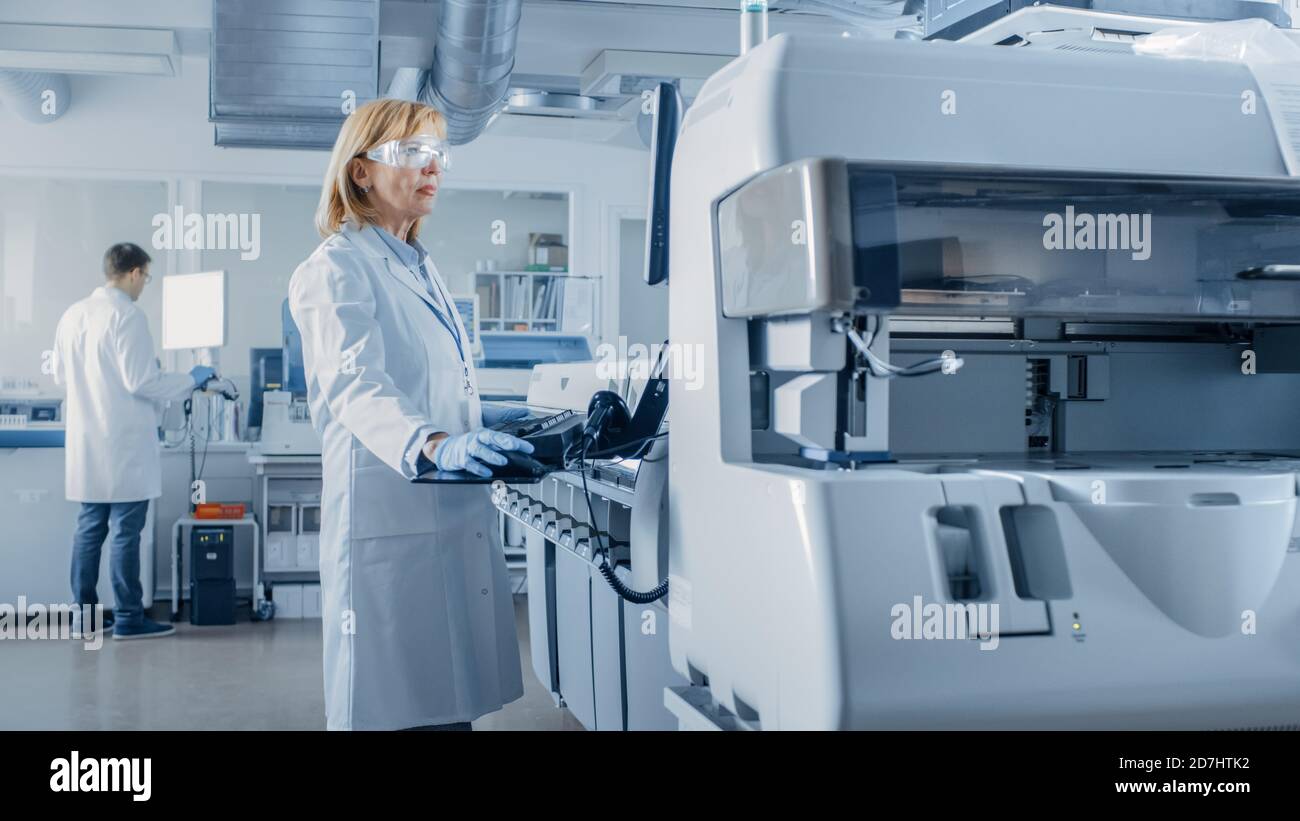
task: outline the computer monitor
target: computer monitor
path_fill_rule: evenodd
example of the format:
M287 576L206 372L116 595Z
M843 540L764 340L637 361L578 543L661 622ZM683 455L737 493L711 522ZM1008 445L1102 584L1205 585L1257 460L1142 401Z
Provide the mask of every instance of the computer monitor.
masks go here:
M248 426L260 428L262 424L263 408L263 396L266 391L277 391L282 389L284 380L283 375L283 348L251 348L250 353L250 393L248 417Z
M650 197L647 216L645 283L656 286L668 280L669 206L671 163L682 118L683 100L675 84L661 81L648 99L652 119L650 133Z
M466 331L472 356L479 357L482 353L482 346L479 334L480 330L479 321L479 298L477 294L471 295L453 295L451 295Z
M224 270L200 273L164 276L162 282L162 347L167 350L218 348L226 344L226 279Z
M305 363L301 335L292 317L289 307L289 302L287 298L282 301L281 308L282 334L282 371L283 377L281 390L286 391L296 397L304 397L307 392L305 372Z

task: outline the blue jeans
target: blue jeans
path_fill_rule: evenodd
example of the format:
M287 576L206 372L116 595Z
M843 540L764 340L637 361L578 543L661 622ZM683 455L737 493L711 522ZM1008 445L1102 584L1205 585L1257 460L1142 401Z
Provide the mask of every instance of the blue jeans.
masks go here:
M114 503L82 503L74 538L71 568L71 583L76 605L98 605L97 587L102 544L107 536L110 541L110 565L112 585L115 599L114 616L116 625L128 626L137 625L143 620L142 587L140 580L140 536L146 521L149 501Z

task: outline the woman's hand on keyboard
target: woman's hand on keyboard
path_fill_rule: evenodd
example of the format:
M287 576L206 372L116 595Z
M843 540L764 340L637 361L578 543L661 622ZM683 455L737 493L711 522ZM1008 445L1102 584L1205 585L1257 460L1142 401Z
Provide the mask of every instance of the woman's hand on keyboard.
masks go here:
M442 471L467 471L481 477L491 477L491 466L501 467L509 463L502 451L518 451L528 455L534 451L534 445L507 433L481 428L474 431L445 438L436 447L433 457L434 464Z

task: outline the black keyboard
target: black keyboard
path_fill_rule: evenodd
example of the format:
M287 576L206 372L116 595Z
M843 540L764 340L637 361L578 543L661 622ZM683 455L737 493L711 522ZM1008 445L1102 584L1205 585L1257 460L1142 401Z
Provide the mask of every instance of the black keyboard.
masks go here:
M552 415L543 417L529 417L508 421L492 428L518 437L533 443L535 450L532 457L545 464L561 464L564 451L570 443L579 437L585 425L585 414L579 414L572 410L565 410Z
M493 427L494 430L501 431L522 438L547 430L575 415L573 410L566 410L559 413L544 417L527 417L508 421Z

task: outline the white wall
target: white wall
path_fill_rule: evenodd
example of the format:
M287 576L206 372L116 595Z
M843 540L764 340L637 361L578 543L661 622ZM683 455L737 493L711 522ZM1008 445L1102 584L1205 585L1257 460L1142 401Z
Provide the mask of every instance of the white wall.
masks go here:
M208 67L205 59L186 57L181 62L181 75L173 78L72 77L72 101L63 117L53 123L31 125L0 109L0 181L16 176L68 181L69 186L88 179L168 180L169 201L160 211L178 203L188 212L203 212L200 180L304 186L302 204L313 204L327 160L327 153L215 148L208 118ZM611 209L644 208L649 152L587 143L484 135L472 143L453 148L455 166L444 186L451 203L458 189L524 189L568 192L571 200L570 272L606 276L606 287L616 289L617 235L604 230ZM69 200L67 225L41 240L64 254L55 270L46 271L32 283L29 298L8 270L0 271L6 295L19 294L20 303L8 308L19 315L28 310L20 301L30 298L34 305L69 304L87 291L106 242L96 233L95 248L77 247L86 228ZM153 251L151 215L124 209L111 225L115 239L138 242L155 256L155 272L203 271L205 260L200 251ZM244 353L222 357L234 374L247 372L247 346L276 343L279 318L268 329L269 307L251 303L232 305L232 340ZM10 351L37 347L55 331L46 311L37 324L24 329L0 328L0 375L26 375L27 354L17 363ZM617 301L602 297L602 339L617 336ZM454 238L427 235L437 264L440 252L455 260ZM156 339L161 329L157 294L142 299ZM309 230L310 212L286 231L297 235ZM289 218L272 212L265 219ZM217 190L208 186L209 204ZM252 312L245 321L239 311Z
M648 346L660 343L668 337L668 289L666 285L650 286L644 282L646 220L641 218L626 218L619 220L617 227L620 236L619 295L619 335L626 336L628 345L639 344Z
M281 344L281 304L286 295L289 279L295 269L320 242L312 217L319 194L318 186L235 183L222 181L203 183L201 196L204 213L257 215L260 232L256 259L242 260L240 250L203 250L200 267L204 270L224 270L227 277L227 344L219 355L222 374L234 378L242 391L248 391L249 348L278 348Z

